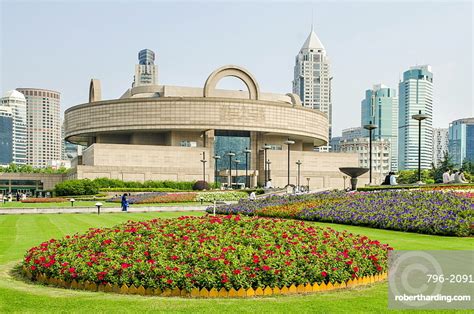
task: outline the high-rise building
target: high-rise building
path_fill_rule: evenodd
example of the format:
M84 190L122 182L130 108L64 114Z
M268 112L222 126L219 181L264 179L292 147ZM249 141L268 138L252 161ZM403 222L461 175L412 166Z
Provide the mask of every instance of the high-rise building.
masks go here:
M452 161L457 165L455 166L461 167L463 162L467 160L474 162L474 117L471 118L459 119L452 122L449 126L449 153L452 157Z
M13 119L12 108L5 106L0 106L0 165L7 165L13 162Z
M35 167L47 167L49 160L61 160L61 135L60 112L60 93L55 91L31 88L18 88L17 90L25 96L26 100L27 126L28 134L27 157L27 163Z
M139 63L135 67L135 72L134 81L132 87L144 85L157 85L158 83L157 77L158 69L156 65L154 65L155 58L155 54L152 50L148 49L142 49L138 54Z
M379 178L383 178L390 170L391 164L391 144L390 140L384 138L378 139L372 141L372 172L379 174ZM342 139L339 143L339 148L341 153L358 153L359 159L359 167L369 168L370 162L370 142L368 137L359 137L361 138Z
M351 139L363 137L363 128L361 127L352 127L350 128L349 128L342 130L342 140L351 140Z
M325 49L315 32L311 29L310 33L295 59L293 87L293 93L299 95L303 106L321 111L327 114L329 119L329 142L332 136L332 110L331 89L330 62ZM319 151L328 151L329 146L319 147Z
M12 120L12 158L11 162L16 164L23 165L27 163L27 125L26 102L24 95L16 90L11 90L4 94L0 101L0 105L11 108Z
M432 161L435 167L438 167L443 159L445 153L448 152L448 146L449 142L448 137L448 128L434 128L433 131L433 157Z
M382 84L376 84L372 89L366 90L365 97L361 102L361 127L370 123L377 125L377 128L373 130L373 139L385 139L391 142L391 171L397 171L398 167L398 98L395 89L390 88ZM365 129L362 130L364 137L369 137L369 131Z
M399 84L399 108L398 157L400 170L411 169L418 169L418 138L419 134L418 129L418 121L411 117L419 113L425 114L429 117L421 122L421 169L427 169L431 168L431 164L433 152L433 131L432 127L433 99L433 74L430 65L424 65L420 66L414 66L403 73L403 80Z

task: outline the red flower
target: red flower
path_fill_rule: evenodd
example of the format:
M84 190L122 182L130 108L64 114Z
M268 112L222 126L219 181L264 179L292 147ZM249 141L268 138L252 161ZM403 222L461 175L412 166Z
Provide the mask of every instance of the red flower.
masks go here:
M92 262L88 262L86 263L88 266L92 266L94 264Z
M237 222L241 220L240 216L236 216L234 219L234 221L235 221Z
M172 256L171 257L172 260L177 260L178 258L178 256L174 255Z
M229 280L226 278L224 278L220 281L223 283L227 283Z
M173 282L173 280L169 279L167 281L168 284L172 284Z
M261 268L265 271L269 271L271 268L269 266L265 265Z
M74 267L70 267L72 268L69 268L69 272L72 273L74 273L76 269Z
M144 254L145 256L149 256L151 254L147 251L145 251Z
M327 277L327 272L323 271L322 273L321 271L321 275L324 277Z
M155 260L151 259L147 261L147 262L151 264L155 264L156 263Z
M357 267L353 267L353 271L356 272L360 271L359 270L359 268Z
M377 271L380 271L378 272L382 271L382 267L381 266L377 266Z
M122 269L125 269L130 267L132 265L127 263L122 263L121 266Z
M186 272L185 277L189 277L187 278L194 276L192 274L188 273L187 274Z
M234 272L232 273L237 275L241 273L242 272L238 269L237 269L233 271Z
M29 268L34 271L34 269L35 271L37 267L33 265Z

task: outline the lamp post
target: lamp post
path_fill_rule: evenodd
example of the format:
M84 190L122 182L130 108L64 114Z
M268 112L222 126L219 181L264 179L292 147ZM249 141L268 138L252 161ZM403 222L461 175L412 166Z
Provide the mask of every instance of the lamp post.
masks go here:
M297 170L298 168L297 175L297 185L299 191L300 188L300 168L302 163L299 159L296 163L298 167Z
M296 142L288 138L284 143L288 146L288 160L287 169L287 186L290 185L290 146L294 144Z
M307 187L309 193L310 190L309 186L310 182L310 178L308 177L306 178L307 182Z
M372 183L372 131L377 128L377 125L371 123L373 122L371 121L370 120L369 124L363 126L365 130L366 129L369 130L369 185L373 184Z
M266 162L267 158L267 150L272 148L271 147L271 146L265 143L265 144L262 149L264 150L264 181L264 186L266 186L268 179L269 181L268 174L268 170Z
M205 152L201 153L203 154L203 159L199 161L201 161L203 165L203 181L206 182L205 167L205 162L206 164L207 160L205 160Z
M248 156L251 152L252 151L247 148L244 151L245 155L246 173L246 187L250 188L250 182L248 174L249 167L248 166Z
M75 199L73 198L70 199L71 204L72 208L74 205Z
M216 187L217 187L217 183L218 171L217 167L218 165L218 161L221 157L218 155L214 155L213 157L215 161L215 175L214 182Z
M426 119L430 117L429 116L421 113L421 110L419 110L419 113L415 115L412 116L412 119L414 119L418 121L418 168L418 184L419 184L423 183L421 181L421 121Z
M100 215L100 209L103 204L100 202L98 202L94 205L96 206L98 211L97 214Z
M232 157L235 156L235 153L232 153L230 150L228 154L227 152L227 156L229 156L229 185L231 189L232 187Z
M270 168L271 162L269 159L265 162L267 166L268 176L268 181L272 180L271 179L271 173Z
M235 161L234 159L235 167L235 181L237 187L238 175L238 166L240 162L240 160L236 159Z

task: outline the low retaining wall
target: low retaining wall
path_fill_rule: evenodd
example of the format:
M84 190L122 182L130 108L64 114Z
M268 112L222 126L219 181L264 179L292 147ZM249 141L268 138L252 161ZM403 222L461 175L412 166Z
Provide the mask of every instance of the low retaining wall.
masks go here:
M229 290L222 288L219 290L213 288L209 290L205 288L200 289L195 288L190 291L182 290L178 288L161 290L161 289L144 288L143 286L135 287L134 285L128 286L124 284L122 286L109 284L105 285L99 285L87 281L83 283L75 281L69 282L59 279L47 277L45 274L41 274L36 277L25 267L23 267L23 274L31 280L46 284L65 288L91 291L112 292L122 294L126 294L148 296L175 297L214 298L236 298L262 296L269 296L299 294L305 294L368 285L376 282L383 281L387 278L387 273L381 273L373 276L369 276L353 279L340 283L333 283L291 285L290 287L269 287L253 289L254 288L236 290L233 288Z

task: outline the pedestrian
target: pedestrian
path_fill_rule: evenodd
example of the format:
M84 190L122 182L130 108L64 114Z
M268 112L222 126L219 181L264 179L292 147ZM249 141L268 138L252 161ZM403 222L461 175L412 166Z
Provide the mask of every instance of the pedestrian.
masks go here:
M256 195L254 191L252 191L249 196L249 200L254 201L256 199Z
M457 172L456 173L454 177L454 183L468 183L463 172L463 169L461 169Z
M394 172L390 172L390 185L396 185L398 184L396 180L396 177Z
M128 208L127 193L124 193L121 199L121 203L122 211L125 211L126 212Z
M390 185L390 181L391 173L390 171L386 176L382 184L383 185Z
M447 184L451 182L451 171L452 170L448 169L443 173L442 177L443 181L442 180L443 184Z
M20 194L18 190L16 193L16 201L19 202L20 200Z

